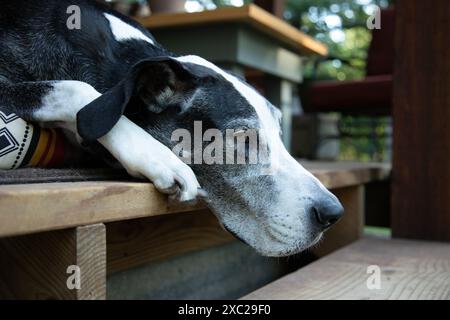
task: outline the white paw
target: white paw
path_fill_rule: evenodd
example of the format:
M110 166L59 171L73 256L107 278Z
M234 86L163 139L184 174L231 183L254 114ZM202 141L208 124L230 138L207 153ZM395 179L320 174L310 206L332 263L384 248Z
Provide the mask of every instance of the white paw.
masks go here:
M169 152L161 152L156 155L152 153L148 154L142 152L135 158L129 161L125 167L132 176L139 177L144 177L150 180L160 192L170 195L175 199L182 202L192 201L197 199L202 193L200 186L192 169L176 157L170 150L166 148Z
M170 195L180 201L193 201L200 197L204 196L204 192L202 191L195 175L191 168L179 159L172 151L162 144L141 128L123 116L122 116L118 123L111 130L111 131L99 140L132 176L142 178L146 178L150 180L160 192Z

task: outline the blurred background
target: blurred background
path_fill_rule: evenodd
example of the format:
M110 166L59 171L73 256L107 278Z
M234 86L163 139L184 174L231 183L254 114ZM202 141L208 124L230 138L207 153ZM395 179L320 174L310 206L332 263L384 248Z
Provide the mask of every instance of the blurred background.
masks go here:
M127 15L143 17L164 13L185 12L196 12L230 6L237 7L254 3L286 21L293 26L328 46L329 54L325 57L309 56L305 58L303 72L304 80L298 89L300 100L294 101L293 114L292 137L293 144L291 151L296 157L317 160L342 160L372 162L391 162L392 132L392 123L389 111L375 114L369 112L342 112L339 107L323 110L311 108L310 113L305 114L305 104L314 99L314 95L324 95L322 88L316 91L312 84L319 82L341 82L362 81L370 72L368 68L368 56L372 41L373 31L368 29L367 21L379 8L384 9L393 5L395 0L280 0L276 1L264 0L117 0L113 1L102 1ZM382 50L392 49L391 56L393 62L393 44ZM258 88L257 83L252 83L252 79L247 80Z

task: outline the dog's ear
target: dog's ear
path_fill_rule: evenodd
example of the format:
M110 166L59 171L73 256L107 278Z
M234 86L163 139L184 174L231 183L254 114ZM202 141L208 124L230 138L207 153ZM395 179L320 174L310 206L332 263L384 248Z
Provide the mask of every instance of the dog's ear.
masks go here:
M194 91L196 79L202 74L196 74L195 70L190 69L185 65L170 57L157 57L141 61L132 67L127 76L114 87L109 90L79 111L77 115L77 129L80 136L86 141L94 141L107 134L119 120L125 111L132 97L139 97L151 112L160 113L170 106L188 101L189 95Z
M183 109L187 108L187 104L197 85L198 76L191 70L181 63L175 60L169 59L148 64L139 72L136 81L135 93L145 105L149 111L156 113L161 113L171 106L179 106Z

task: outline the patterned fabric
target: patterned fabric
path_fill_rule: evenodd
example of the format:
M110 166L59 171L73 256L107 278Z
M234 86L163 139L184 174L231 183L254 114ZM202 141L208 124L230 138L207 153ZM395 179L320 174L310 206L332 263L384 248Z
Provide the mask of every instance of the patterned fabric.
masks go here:
M15 169L23 167L56 167L62 165L64 162L66 150L65 142L63 134L59 130L53 129L44 129L20 119L17 115L0 110L0 169L7 170Z

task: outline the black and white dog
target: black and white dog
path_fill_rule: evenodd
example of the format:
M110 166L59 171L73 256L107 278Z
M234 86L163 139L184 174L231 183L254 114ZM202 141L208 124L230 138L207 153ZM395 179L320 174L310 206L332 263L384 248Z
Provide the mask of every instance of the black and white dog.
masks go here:
M72 135L71 139L79 144L89 141L101 144L132 176L150 179L162 193L178 194L181 201L190 201L200 196L203 188L207 193L205 200L224 227L262 254L268 256L285 256L294 254L318 242L324 231L339 219L344 210L335 196L288 154L280 138L279 111L242 80L197 56L174 56L161 47L147 30L128 18L89 0L3 0L0 4L0 104L25 119L42 125L62 128ZM223 132L230 128L258 128L259 138L267 145L270 161L279 165L272 175L264 174L262 164L247 165L217 164L187 165L170 150L174 145L170 133L179 128L186 128L192 131L196 120L202 120L204 130L215 128ZM67 28L68 8L74 5L79 6L81 14L81 28Z

